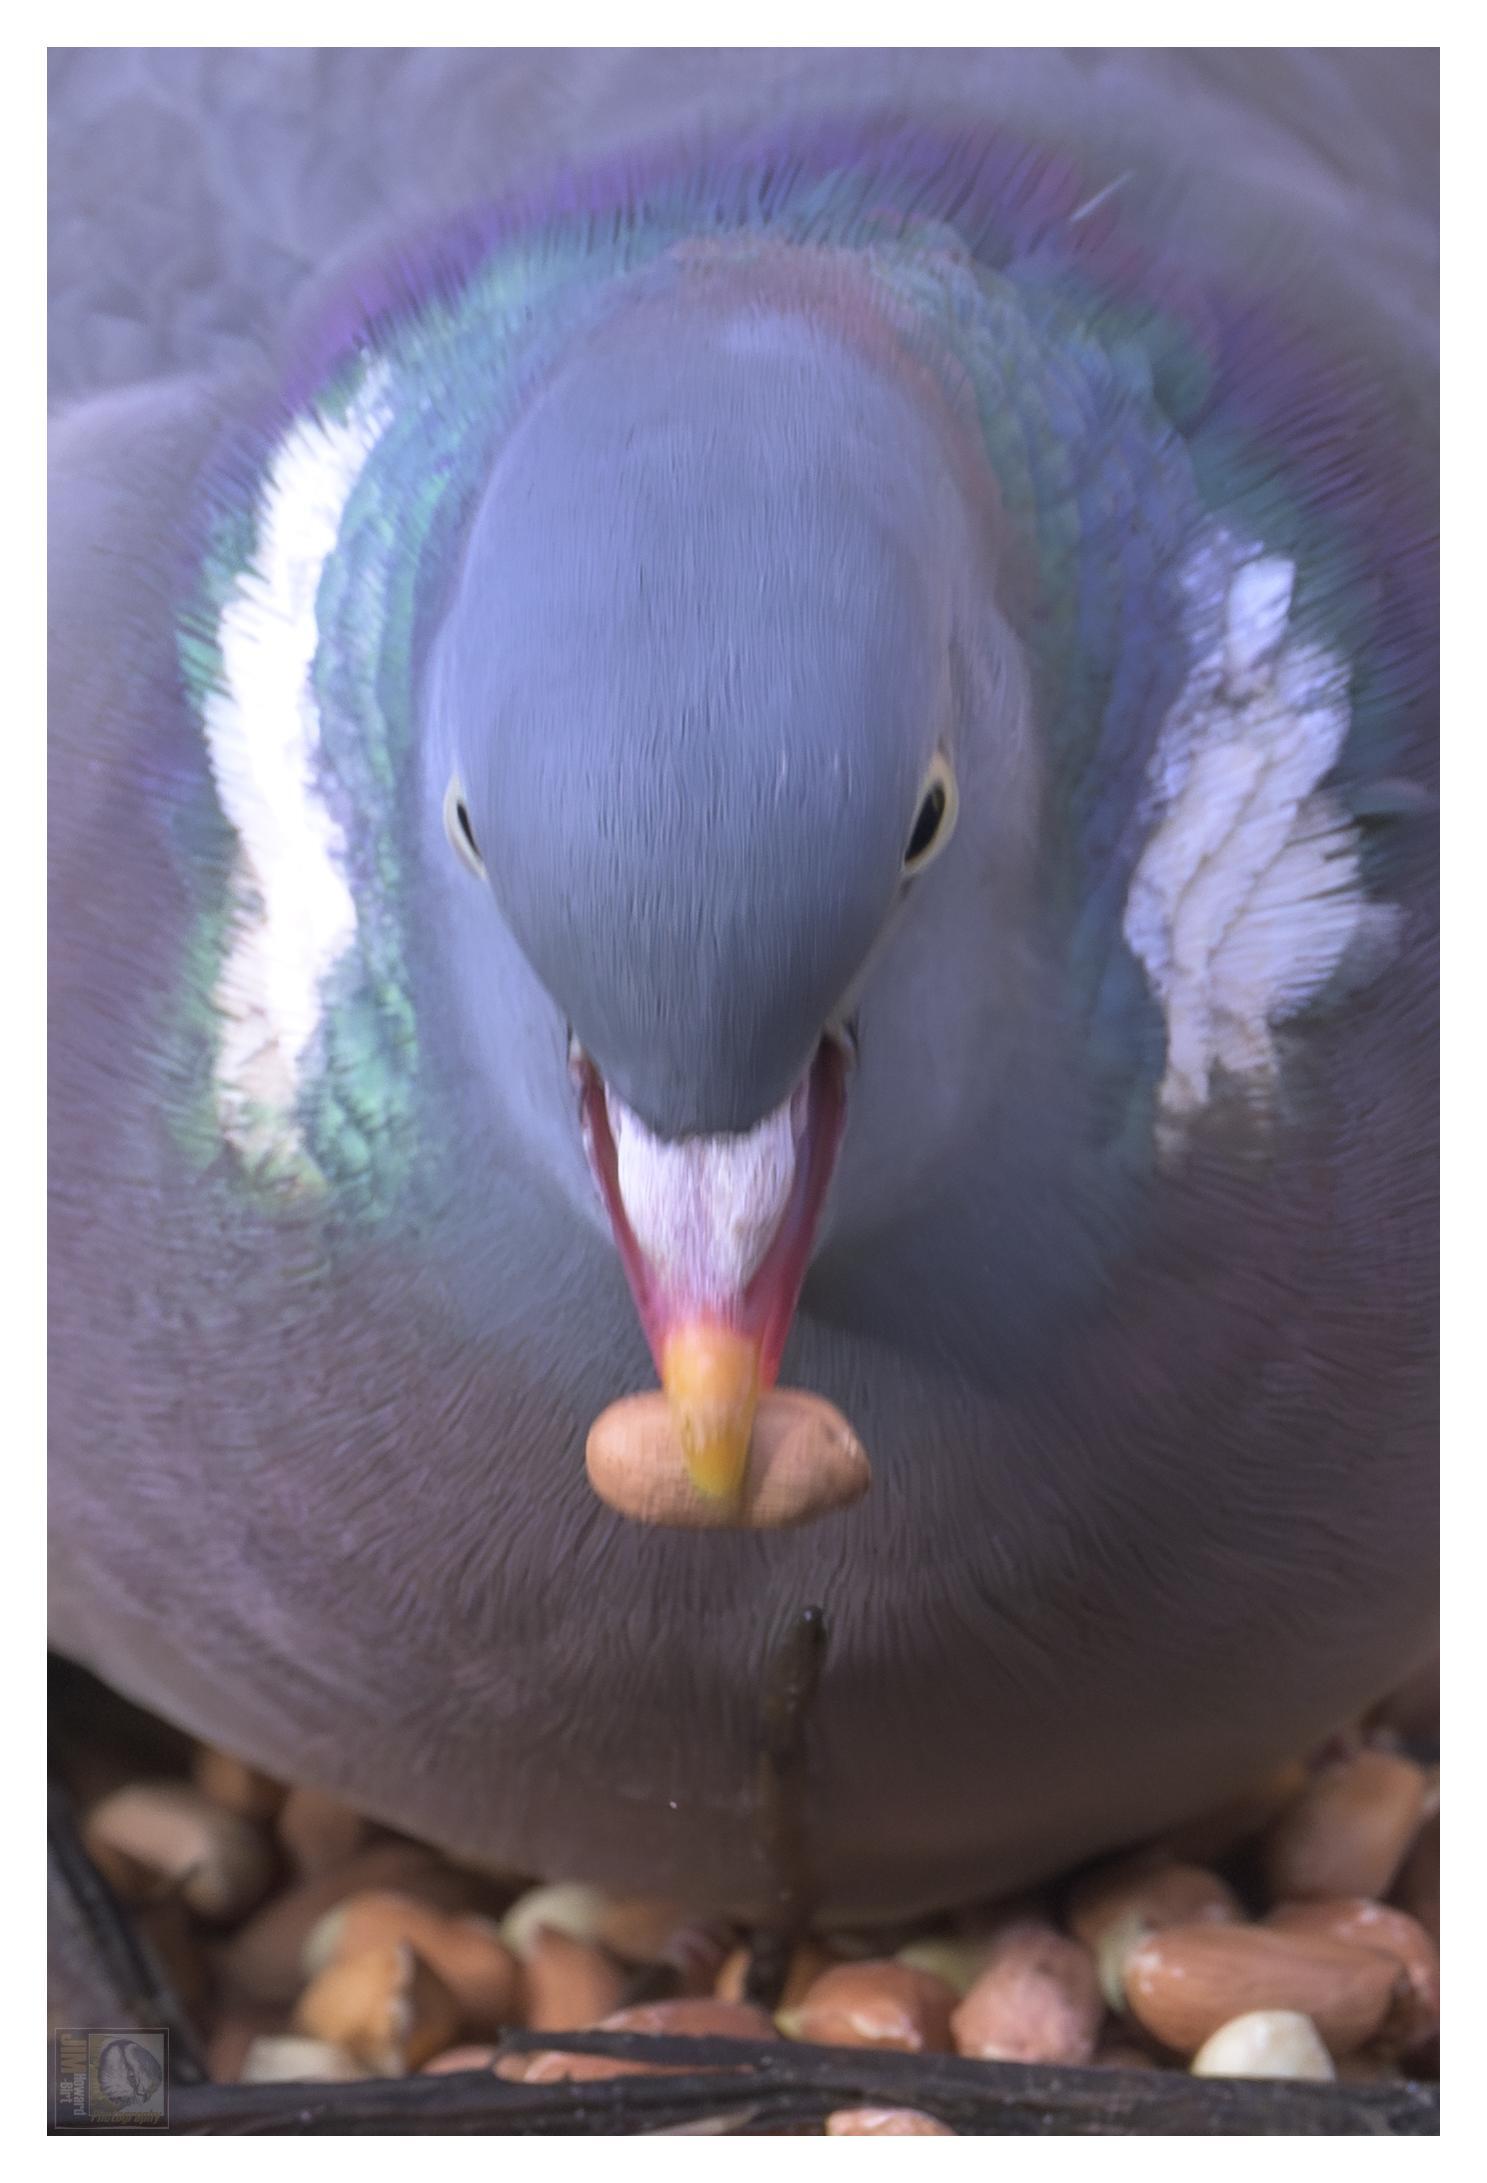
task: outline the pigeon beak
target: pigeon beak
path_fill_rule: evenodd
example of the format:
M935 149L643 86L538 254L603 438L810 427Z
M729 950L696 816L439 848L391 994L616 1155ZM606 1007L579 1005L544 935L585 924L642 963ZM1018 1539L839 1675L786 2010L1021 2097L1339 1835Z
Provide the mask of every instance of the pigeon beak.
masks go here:
M712 1499L735 1499L743 1483L758 1396L774 1385L840 1142L845 1113L845 1076L851 1050L844 1037L824 1037L812 1062L788 1098L752 1130L732 1135L659 1140L605 1083L580 1049L573 1052L585 1144L669 1405L681 1451L697 1491Z
M760 1387L761 1355L759 1343L722 1326L700 1321L675 1327L665 1335L659 1370L682 1455L695 1487L708 1499L733 1500L742 1489Z

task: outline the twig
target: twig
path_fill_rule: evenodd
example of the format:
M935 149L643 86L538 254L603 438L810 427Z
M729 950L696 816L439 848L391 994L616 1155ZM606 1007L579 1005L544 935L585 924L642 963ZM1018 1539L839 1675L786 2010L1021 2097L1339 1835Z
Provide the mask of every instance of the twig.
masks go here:
M744 1986L745 1999L769 2010L777 2007L794 1950L808 1926L816 1895L804 1808L804 1773L809 1715L825 1660L829 1633L823 1608L808 1605L796 1617L767 1662L761 1714L756 1799L757 1838L771 1899L771 1914L753 1935Z

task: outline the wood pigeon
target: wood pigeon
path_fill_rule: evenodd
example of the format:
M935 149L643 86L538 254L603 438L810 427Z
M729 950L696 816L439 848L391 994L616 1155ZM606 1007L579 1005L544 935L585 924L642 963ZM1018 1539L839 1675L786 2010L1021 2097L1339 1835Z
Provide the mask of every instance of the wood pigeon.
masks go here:
M802 1795L824 1913L884 1918L1015 1887L1212 1803L1388 1686L1435 1645L1435 779L1433 55L511 55L356 53L59 55L51 536L51 1386L54 1643L178 1725L464 1855L753 1915L767 1905L753 1797L763 1663L806 1605L828 1626ZM722 1385L691 1459L702 1491L736 1481L758 1393L778 1382L834 1404L872 1458L866 1498L796 1530L674 1530L615 1514L584 1475L593 1419L660 1377L681 1426Z

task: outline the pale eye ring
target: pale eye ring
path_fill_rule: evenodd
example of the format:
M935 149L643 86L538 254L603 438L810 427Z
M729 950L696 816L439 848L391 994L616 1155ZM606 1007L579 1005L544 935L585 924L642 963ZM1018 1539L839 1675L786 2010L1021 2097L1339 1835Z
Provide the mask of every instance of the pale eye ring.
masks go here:
M476 877L484 881L486 877L486 867L477 843L463 786L457 776L451 778L444 796L443 816L446 835L460 862Z
M959 801L957 784L952 766L943 752L937 752L922 783L902 867L904 878L917 877L935 858L948 843L956 822Z

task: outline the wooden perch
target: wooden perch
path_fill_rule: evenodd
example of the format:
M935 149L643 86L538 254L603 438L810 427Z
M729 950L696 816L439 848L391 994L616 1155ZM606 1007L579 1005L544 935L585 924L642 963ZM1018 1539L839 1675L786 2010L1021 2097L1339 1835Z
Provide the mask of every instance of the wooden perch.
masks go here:
M553 2049L645 2060L687 2073L529 2086L483 2072L345 2084L186 2086L173 2093L171 2121L175 2133L276 2134L622 2135L673 2132L760 2134L818 2127L835 2108L865 2105L913 2106L933 2114L964 2135L1435 2135L1439 2128L1439 2091L1434 2085L1329 2085L1301 2082L1200 2079L1177 2073L1046 2067L796 2044L591 2033L511 2033L502 2044L511 2054Z

